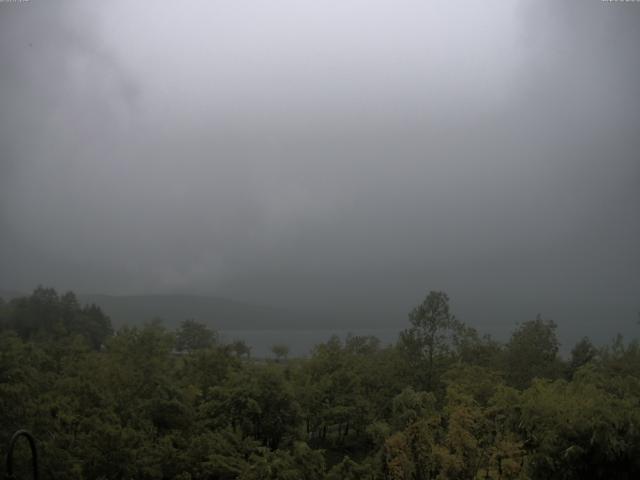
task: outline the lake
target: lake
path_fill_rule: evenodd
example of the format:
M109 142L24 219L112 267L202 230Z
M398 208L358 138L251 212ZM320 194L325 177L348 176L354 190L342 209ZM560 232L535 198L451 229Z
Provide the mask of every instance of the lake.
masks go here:
M271 347L276 344L283 344L289 346L291 358L309 355L315 345L326 342L333 334L344 340L349 333L361 336L370 335L379 338L383 345L391 344L397 340L400 330L388 328L389 329L362 329L340 330L333 329L319 330L224 330L220 332L223 341L227 343L237 339L244 340L252 349L251 357L272 357Z

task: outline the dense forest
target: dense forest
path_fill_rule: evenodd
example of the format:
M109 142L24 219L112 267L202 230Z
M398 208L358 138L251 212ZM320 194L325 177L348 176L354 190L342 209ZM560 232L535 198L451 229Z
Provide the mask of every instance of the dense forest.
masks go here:
M182 479L297 480L560 479L640 479L640 343L616 338L607 346L595 346L586 338L575 345L567 358L560 357L555 323L539 317L517 325L506 344L482 335L454 317L446 293L432 292L410 312L407 325L394 345L383 345L374 337L329 338L306 358L287 358L286 340L273 347L273 359L252 359L250 348L240 340L225 345L214 330L195 320L186 320L174 331L157 322L113 331L110 320L97 306L81 306L73 292L59 295L52 289L38 288L29 296L0 302L0 439L3 450L13 432L27 427L38 441L42 477L56 479Z

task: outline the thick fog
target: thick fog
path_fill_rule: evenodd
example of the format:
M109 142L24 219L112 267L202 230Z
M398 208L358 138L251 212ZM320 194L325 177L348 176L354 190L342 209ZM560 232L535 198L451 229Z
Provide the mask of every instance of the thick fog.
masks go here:
M619 332L637 336L640 289L640 3L538 0L465 2L390 0L50 1L0 2L0 290L27 291L39 284L88 293L200 293L301 310L325 310L371 319L371 325L403 327L407 311L431 289L448 291L458 318L496 334L538 314L558 321L563 338L571 338L572 326L602 342Z

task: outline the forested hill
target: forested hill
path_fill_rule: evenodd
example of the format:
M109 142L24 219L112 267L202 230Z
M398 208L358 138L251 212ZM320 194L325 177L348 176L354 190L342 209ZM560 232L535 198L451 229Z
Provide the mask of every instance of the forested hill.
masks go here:
M299 312L282 308L254 304L213 296L176 294L121 295L89 294L75 294L81 305L96 304L103 312L109 316L114 327L126 325L140 325L152 319L160 319L169 327L174 327L186 319L194 319L216 329L225 330L243 330L316 328L320 325L331 328L342 324L340 316L322 314L315 312ZM0 291L0 297L7 301L13 298L27 296L18 292Z
M390 326L372 322L368 315L314 309L305 311L250 303L217 296L182 294L109 295L105 294L87 294L77 293L76 297L81 305L97 305L111 320L113 326L117 328L124 325L140 325L152 319L161 319L166 326L173 328L186 319L194 319L218 330L299 330L361 328L369 329ZM0 290L0 297L6 301L28 295L20 292Z
M244 330L316 328L321 325L326 327L328 318L332 327L340 325L335 316L326 316L316 312L300 312L287 309L241 302L220 297L191 295L129 295L123 296L101 295L85 295L81 294L77 296L81 304L97 304L111 319L114 326L135 325L154 318L161 318L165 324L171 327L177 326L182 320L189 318L195 319L211 327L222 330Z
M241 329L288 328L311 323L308 318L300 318L300 314L284 309L246 303L218 297L190 295L132 295L122 296L100 295L81 295L77 296L82 304L97 304L111 319L114 326L135 325L154 318L160 318L170 327L177 326L183 319L192 318L217 329Z
M340 326L343 319L335 315L325 315L315 312L299 312L282 308L247 303L216 296L159 294L143 295L120 295L86 294L75 294L81 305L97 305L110 319L115 328L125 325L140 325L152 319L160 319L169 327L175 327L183 320L191 318L203 323L210 327L222 330L267 330L313 328L321 326L329 328ZM0 298L7 300L27 295L17 292L0 290Z

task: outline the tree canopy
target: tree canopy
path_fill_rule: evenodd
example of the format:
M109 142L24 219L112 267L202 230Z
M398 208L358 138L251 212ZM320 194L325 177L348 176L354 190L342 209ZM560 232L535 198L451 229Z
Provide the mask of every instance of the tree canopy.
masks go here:
M36 436L41 453L43 479L272 479L285 480L604 479L631 479L640 476L640 343L616 337L611 344L597 347L586 338L577 343L566 361L559 354L555 323L539 318L520 324L505 344L480 335L450 314L449 298L443 292L432 292L410 313L409 324L395 345L382 345L376 337L348 335L345 339L334 336L316 347L308 358L290 358L282 350L275 360L250 358L248 346L242 342L222 343L216 333L194 320L186 320L173 332L157 321L112 332L107 317L96 307L80 306L72 293L59 295L51 289L39 288L30 296L0 303L0 445L5 445L15 429L28 428Z

